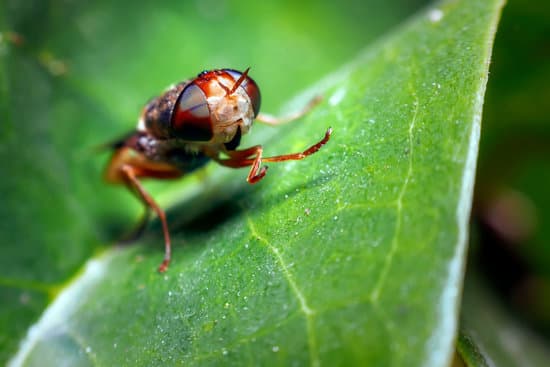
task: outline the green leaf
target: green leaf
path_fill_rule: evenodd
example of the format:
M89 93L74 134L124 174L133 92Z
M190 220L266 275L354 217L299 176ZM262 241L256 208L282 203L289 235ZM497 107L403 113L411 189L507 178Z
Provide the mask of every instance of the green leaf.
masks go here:
M127 193L105 188L98 182L101 162L94 160L91 147L123 131L121 122L137 113L151 91L151 81L177 81L180 69L171 67L172 60L188 58L189 65L248 65L248 58L267 68L252 74L261 86L273 80L284 96L300 88L324 68L319 66L308 76L308 61L325 56L327 43L321 36L310 50L299 42L280 45L288 11L279 9L248 9L276 22L267 25L231 8L228 19L244 28L224 28L215 22L200 44L194 38L202 33L177 33L169 42L155 42L180 29L183 18L189 27L202 28L199 21L161 7L108 13L102 4L74 10L74 14L62 7L52 7L52 29L58 36L43 50L40 35L28 40L28 46L10 47L3 59L2 151L6 171L13 173L1 184L1 193L16 192L1 211L6 256L3 259L2 298L25 309L41 309L47 294L52 300L11 361L16 365L155 365L160 364L401 365L442 366L452 359L481 111L492 41L502 2L468 0L438 3L368 48L350 64L321 81L288 106L301 106L317 92L325 95L325 101L302 121L273 130L257 126L242 146L264 143L265 155L297 151L318 140L329 125L334 128L333 138L322 151L300 162L272 164L264 181L248 188L244 182L246 171L210 166L202 177L189 177L182 185L150 186L165 208L170 206L169 221L174 243L173 265L165 276L154 271L163 256L158 222L138 244L120 249L105 246L103 253L88 262L83 271L58 293L60 283L107 241L109 227L117 229L136 215L138 206ZM303 6L294 17L307 20L313 10L334 22L311 22L334 38L331 31L347 23L328 7ZM42 68L59 70L55 54L68 54L69 74L56 79ZM73 53L64 48L82 38L102 52ZM251 56L251 47L265 35L271 50L267 55ZM139 52L145 57L131 57L133 37L141 40ZM113 24L136 31L112 36ZM53 20L74 19L76 32L67 32L66 23ZM213 48L201 64L199 45ZM147 34L135 26L152 22ZM7 316L1 322L20 333ZM174 47L174 38L186 46L184 52ZM15 25L24 24L25 16L12 18ZM283 47L292 57L278 55ZM279 89L267 89L264 99ZM16 316L27 325L30 317ZM359 34L362 44L370 39ZM215 43L220 34L226 42Z

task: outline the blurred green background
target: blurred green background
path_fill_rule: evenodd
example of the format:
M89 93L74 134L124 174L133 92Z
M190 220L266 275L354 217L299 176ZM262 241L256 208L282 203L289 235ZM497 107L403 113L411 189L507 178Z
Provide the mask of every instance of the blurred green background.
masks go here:
M550 86L550 3L541 1L510 0L504 10L495 43L484 110L483 122L473 214L472 244L470 250L470 265L468 271L476 270L481 276L475 280L484 283L512 318L533 330L547 343L550 336Z
M251 66L251 73L262 88L264 111L276 112L288 98L355 57L362 49L395 28L430 2L422 1L282 1L267 3L248 1L169 1L141 4L135 2L33 1L4 0L0 5L0 68L0 116L15 116L13 125L0 122L0 155L2 167L0 225L2 251L0 297L6 307L0 318L4 325L11 317L21 320L1 341L0 359L4 361L62 283L66 282L91 255L118 237L137 216L139 207L128 194L125 204L112 209L102 204L122 195L118 189L105 186L99 179L106 155L97 155L92 148L131 129L144 102L169 84L192 76L205 68L229 67L240 69ZM547 342L550 337L550 84L550 3L543 1L509 0L497 34L485 104L473 217L472 244L468 272L481 274L474 280L485 284L485 289L515 320ZM59 215L51 218L49 207L31 209L9 199L13 190L25 190L29 200L39 200L44 190L52 192L51 203ZM29 256L17 244L21 242L67 242L74 238L86 238L81 244L62 249L45 246ZM40 237L25 231L29 218L44 218ZM10 278L28 281L29 294L22 294L10 287ZM40 160L59 155L68 157L69 167L54 159L53 166L43 167ZM71 115L73 130L55 130L56 119L65 120ZM12 137L16 135L45 143L30 147ZM72 202L61 194L70 190L80 202ZM476 310L474 299L462 317ZM59 223L74 223L70 228L60 228ZM8 216L16 218L6 229ZM167 186L160 185L152 190L163 191ZM34 173L41 181L32 180Z

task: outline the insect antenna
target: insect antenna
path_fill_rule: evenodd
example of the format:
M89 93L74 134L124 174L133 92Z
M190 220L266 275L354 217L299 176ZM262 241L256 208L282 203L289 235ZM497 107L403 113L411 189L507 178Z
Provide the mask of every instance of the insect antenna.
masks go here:
M234 93L237 89L243 82L246 79L248 71L250 70L250 67L248 67L242 74L238 80L235 83L231 89L227 92L226 96L228 96Z

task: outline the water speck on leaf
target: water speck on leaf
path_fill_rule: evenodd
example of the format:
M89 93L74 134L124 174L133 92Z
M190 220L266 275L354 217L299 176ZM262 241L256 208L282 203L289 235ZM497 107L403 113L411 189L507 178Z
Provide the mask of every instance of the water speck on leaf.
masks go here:
M277 352L279 351L279 346L273 346L272 349L272 351L276 353Z
M371 124L373 124L377 121L375 119L371 118L369 120L368 118L368 122Z
M88 353L91 353L92 350L90 346L87 346L85 350L87 354Z
M226 348L222 348L222 355L226 356L228 354L228 350Z

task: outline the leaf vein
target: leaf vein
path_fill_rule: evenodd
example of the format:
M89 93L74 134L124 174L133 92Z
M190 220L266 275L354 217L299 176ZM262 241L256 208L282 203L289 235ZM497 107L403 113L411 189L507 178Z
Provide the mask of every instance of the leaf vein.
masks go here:
M384 260L383 268L370 296L371 301L374 303L378 302L381 290L385 282L394 257L399 244L398 237L401 231L403 211L403 199L413 174L413 152L414 130L417 118L419 103L417 95L413 91L414 103L413 101L414 109L413 116L409 125L408 132L408 167L407 174L404 181L395 203L397 214L394 233L391 243L390 249Z
M300 311L304 316L306 321L309 351L312 366L316 366L321 365L317 351L317 344L313 326L315 310L310 307L303 293L294 279L294 277L290 271L288 266L285 262L278 248L274 246L264 237L259 234L254 225L251 219L247 216L247 223L252 235L265 245L265 246L274 256L281 269L283 274L291 288L300 306Z

